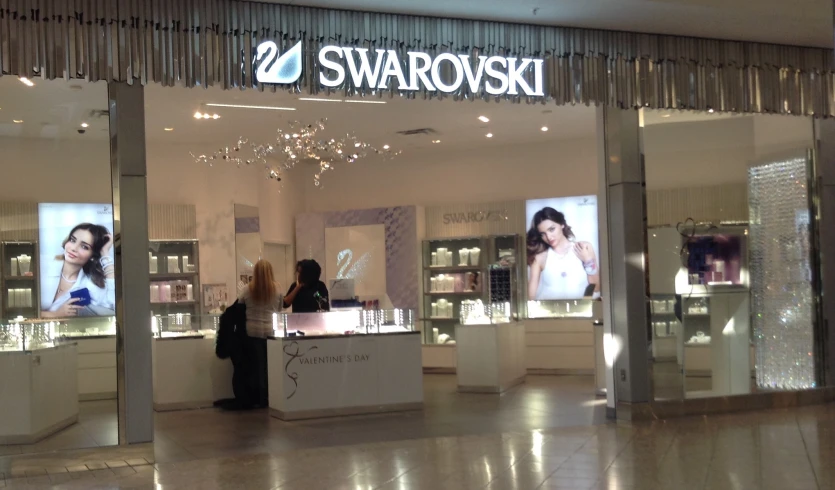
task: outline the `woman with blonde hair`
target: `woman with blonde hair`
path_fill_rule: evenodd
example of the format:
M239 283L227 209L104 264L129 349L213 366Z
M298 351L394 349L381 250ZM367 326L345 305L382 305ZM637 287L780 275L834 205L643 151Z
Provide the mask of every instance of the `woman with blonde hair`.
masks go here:
M239 298L239 302L246 306L246 352L249 368L246 377L247 381L250 386L251 401L254 406L268 407L267 342L267 337L274 335L274 326L283 303L280 286L275 281L272 265L267 261L262 259L255 264L252 279Z

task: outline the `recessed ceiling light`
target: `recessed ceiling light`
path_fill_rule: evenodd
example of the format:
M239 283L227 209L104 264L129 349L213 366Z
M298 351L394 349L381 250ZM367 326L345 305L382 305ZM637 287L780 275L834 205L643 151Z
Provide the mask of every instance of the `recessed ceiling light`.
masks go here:
M390 146L386 144L386 145L383 146L383 149L386 150L390 149Z
M295 108L288 107L268 106L254 105L232 104L208 103L204 106L213 107L231 108L252 109L266 110L289 111L295 111Z
M493 136L493 134L491 133L487 133L486 136L488 138L492 138Z
M432 140L433 145L434 144L438 144L441 143L441 140L439 140L435 139L437 140Z
M32 81L25 77L20 77L19 80L23 83L29 87L33 87L34 85L34 83Z
M12 121L16 124L19 124L23 123L23 120L18 120L16 119Z
M336 99L318 98L298 98L298 100L302 101L323 102L344 102L340 99Z
M478 117L479 120L485 123L489 122L491 120L485 116L482 115Z
M672 116L669 114L664 114L660 117L664 118L668 118Z
M710 108L709 110L708 108L708 113L714 113L714 109Z
M386 101L368 100L355 100L345 99L344 102L348 103L352 103L373 104L384 104L388 103Z
M193 117L196 119L218 119L221 117L217 114L213 114L196 112L195 113Z
M168 128L164 128L164 131L170 132L174 130L174 128L166 127Z
M541 129L542 132L546 132L550 129L546 126L543 126Z
M81 127L84 128L88 128L89 126L89 124L85 122L83 122L82 124L81 122Z

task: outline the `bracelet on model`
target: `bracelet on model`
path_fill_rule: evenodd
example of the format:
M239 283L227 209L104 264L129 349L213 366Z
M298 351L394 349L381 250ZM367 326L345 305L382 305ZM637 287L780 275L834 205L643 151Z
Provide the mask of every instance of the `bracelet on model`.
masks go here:
M593 275L597 273L598 271L597 264L593 261L589 261L591 262L583 263L584 271L589 275Z
M113 265L114 261L112 257L108 256L104 256L99 259L100 265L101 265L103 269Z

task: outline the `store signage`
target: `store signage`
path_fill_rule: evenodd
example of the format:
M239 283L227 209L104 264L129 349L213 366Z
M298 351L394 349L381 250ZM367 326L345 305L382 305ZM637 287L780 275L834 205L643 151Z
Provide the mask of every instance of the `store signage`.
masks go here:
M329 45L321 48L318 54L320 67L318 82L325 87L339 87L349 81L356 87L366 86L372 89L383 89L394 88L404 91L428 90L449 93L457 91L466 83L472 93L477 93L483 90L490 95L513 95L544 96L544 60L540 59L494 56L479 56L473 60L470 55L443 53L433 57L427 53L414 51L408 52L404 61L395 50L375 49L375 56L369 55L369 49ZM300 42L281 56L274 41L266 41L257 46L256 63L256 80L261 83L287 84L296 82L301 76L302 66L302 47ZM532 72L532 85L526 75Z
M445 213L443 216L443 221L444 225L460 224L465 223L472 223L504 221L508 219L508 214L507 210L489 210L491 211L469 212L463 212Z

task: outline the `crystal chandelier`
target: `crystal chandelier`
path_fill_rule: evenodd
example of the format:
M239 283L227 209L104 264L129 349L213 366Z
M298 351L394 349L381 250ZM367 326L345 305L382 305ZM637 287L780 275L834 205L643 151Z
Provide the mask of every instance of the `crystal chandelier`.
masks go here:
M229 162L239 166L262 165L266 171L266 178L281 182L283 172L294 168L299 161L310 161L318 165L318 169L314 176L314 184L320 188L322 175L342 163L351 163L370 155L378 155L387 158L393 158L402 152L389 149L387 144L382 150L362 141L352 134L346 134L342 139L324 138L320 135L326 127L327 119L322 119L314 123L305 125L297 121L289 122L289 131L278 127L275 143L260 144L241 137L233 147L224 147L211 154L191 155L197 163L212 165L217 162Z

